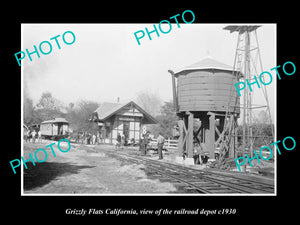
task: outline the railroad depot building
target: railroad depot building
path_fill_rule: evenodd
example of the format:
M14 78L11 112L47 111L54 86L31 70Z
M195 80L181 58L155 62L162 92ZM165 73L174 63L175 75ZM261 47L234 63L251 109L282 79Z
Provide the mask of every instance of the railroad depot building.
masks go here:
M158 122L152 116L134 102L131 101L124 104L118 103L110 103L106 102L101 104L95 111L92 115L92 120L97 128L101 133L102 138L104 139L105 143L113 143L116 141L118 133L123 134L129 140L134 139L136 142L140 140L143 126L149 124L155 124Z

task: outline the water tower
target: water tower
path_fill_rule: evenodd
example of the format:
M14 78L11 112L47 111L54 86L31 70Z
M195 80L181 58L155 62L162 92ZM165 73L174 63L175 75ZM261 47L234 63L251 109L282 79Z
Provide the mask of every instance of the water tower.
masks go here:
M179 119L178 122L180 136L178 147L178 156L184 156L188 158L193 158L194 144L198 143L203 152L209 155L209 159L214 159L217 154L225 154L230 157L234 157L234 138L232 138L237 126L237 119L240 113L240 100L234 86L239 80L240 73L233 73L233 68L230 66L213 59L210 56L200 61L175 72L171 70L168 71L172 76L174 108Z

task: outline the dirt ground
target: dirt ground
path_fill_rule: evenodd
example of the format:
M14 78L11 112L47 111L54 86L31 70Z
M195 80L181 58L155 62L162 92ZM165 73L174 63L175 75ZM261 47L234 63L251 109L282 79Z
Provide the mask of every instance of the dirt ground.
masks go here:
M166 182L162 182L156 179L149 179L143 170L143 165L131 164L126 164L113 158L107 156L101 149L106 148L112 149L112 146L102 146L84 145L71 143L71 150L64 153L59 151L56 144L53 147L56 157L54 157L49 147L45 149L45 146L54 142L44 141L40 144L24 143L24 160L29 158L28 153L34 154L37 149L42 148L46 150L48 157L46 161L41 163L36 163L35 167L31 162L27 163L28 170L24 168L24 194L123 194L168 193L176 193L177 191L173 184ZM42 160L44 157L44 152L40 152L36 155Z
M86 145L71 143L71 150L65 153L58 150L57 145L57 141L53 147L56 157L54 157L49 147L44 147L54 142L43 140L43 143L24 143L24 160L29 159L28 153L34 154L37 149L42 148L46 150L48 157L46 162L38 163L34 166L30 161L26 164L28 168L23 170L24 174L23 179L24 194L119 194L155 194L184 193L180 187L176 187L171 183L152 178L146 175L144 166L120 161L105 154L105 150L115 151L113 146L109 145ZM263 180L272 183L274 178L271 173L271 178L261 175L257 177L257 168L253 168L253 173L242 174L236 171L230 172L242 178L246 177L250 179L259 181ZM176 150L170 150L165 152L163 161L175 163L176 154ZM200 165L189 165L189 167L217 172L223 174L229 172L216 170L207 167L207 163ZM122 151L132 154L141 154L137 148L125 147ZM158 154L151 150L146 154L149 159L158 160ZM68 146L67 142L62 142L61 149L66 150ZM39 152L37 156L41 161L45 156L43 152ZM268 168L275 169L268 165L264 165Z

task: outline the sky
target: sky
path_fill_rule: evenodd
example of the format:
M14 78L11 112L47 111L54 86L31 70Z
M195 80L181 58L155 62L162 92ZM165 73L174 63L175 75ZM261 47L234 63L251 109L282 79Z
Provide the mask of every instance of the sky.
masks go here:
M49 41L52 45L52 52L47 55L40 54L40 59L33 53L31 62L27 56L22 61L23 92L36 104L44 91L50 91L54 97L67 104L81 100L90 100L98 102L116 102L119 96L121 102L134 100L138 92L145 91L155 93L164 101L172 101L172 84L169 69L175 71L199 61L207 55L223 63L233 66L234 59L237 42L237 34L221 29L229 24L186 24L182 22L179 29L176 23L172 24L172 30L166 34L161 33L158 38L154 32L151 40L146 36L140 40L141 46L137 43L134 33L147 27L150 31L154 24L26 24L22 24L21 29L22 37L21 50L29 49L29 53L34 50L33 45L39 46L42 41ZM261 24L257 31L264 72L276 66L276 24ZM272 116L274 120L275 107L276 79L267 87ZM71 31L75 34L76 40L72 45L66 45L61 38L66 31ZM263 104L259 89L253 88L254 103ZM58 49L54 40L50 41L50 38L60 35L58 40L62 49ZM43 50L47 50L46 44ZM275 78L275 72L271 72Z

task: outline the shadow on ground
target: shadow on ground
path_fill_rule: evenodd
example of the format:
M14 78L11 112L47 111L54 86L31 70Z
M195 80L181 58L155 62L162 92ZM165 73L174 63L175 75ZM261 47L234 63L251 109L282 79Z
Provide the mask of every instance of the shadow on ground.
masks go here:
M28 168L29 169L24 169L24 190L30 190L37 187L40 187L47 184L57 177L62 175L73 174L78 174L79 170L87 168L91 168L95 166L82 166L74 165L67 163L48 162L45 162L41 163L36 163L36 167L32 163L28 163L26 164Z

